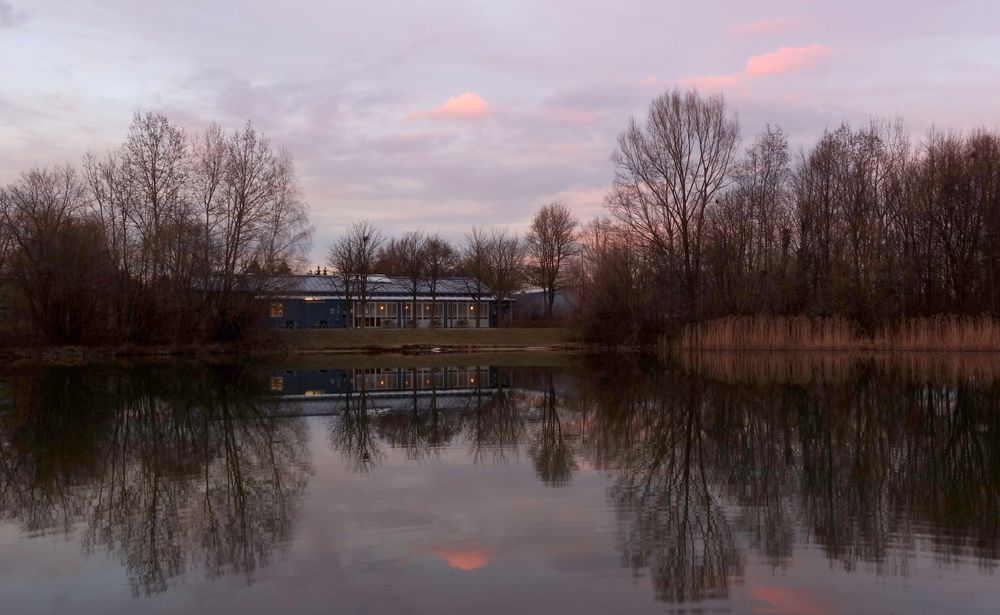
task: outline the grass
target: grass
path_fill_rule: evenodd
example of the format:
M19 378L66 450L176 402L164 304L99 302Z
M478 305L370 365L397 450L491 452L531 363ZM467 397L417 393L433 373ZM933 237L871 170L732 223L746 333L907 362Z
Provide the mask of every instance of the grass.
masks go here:
M988 316L974 317L962 317L950 316L910 319L885 326L868 335L862 334L853 322L839 317L813 319L806 317L747 316L722 318L688 326L673 340L662 340L665 347L672 350L746 350L769 351L804 350L840 351L1000 351L1000 320Z

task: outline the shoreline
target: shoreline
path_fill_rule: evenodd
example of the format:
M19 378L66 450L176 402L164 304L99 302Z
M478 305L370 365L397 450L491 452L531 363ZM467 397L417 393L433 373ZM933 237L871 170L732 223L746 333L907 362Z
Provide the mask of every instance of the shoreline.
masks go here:
M440 356L455 355L583 353L597 349L577 341L569 329L534 329L432 330L373 331L359 330L300 330L275 332L254 343L165 345L161 344L143 345L130 344L53 346L13 346L0 349L0 361L10 365L71 365L97 362L165 359L218 360L249 359L286 356L316 357L321 356Z

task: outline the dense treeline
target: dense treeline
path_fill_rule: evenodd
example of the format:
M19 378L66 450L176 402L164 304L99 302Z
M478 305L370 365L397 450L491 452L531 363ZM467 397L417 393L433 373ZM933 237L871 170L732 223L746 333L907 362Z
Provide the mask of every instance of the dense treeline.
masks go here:
M250 125L229 134L216 125L191 136L160 114L136 114L125 142L117 149L103 156L87 154L80 171L70 166L30 170L0 189L0 271L19 293L35 331L52 343L95 341L229 340L240 337L255 316L244 291L255 279L247 273L287 272L298 266L311 233L290 157L276 149Z
M674 90L652 101L645 121L630 120L611 158L615 178L605 201L609 215L580 226L567 205L551 202L533 216L524 235L505 229L474 229L458 244L418 230L388 239L373 222L356 223L329 247L327 266L344 277L348 297L365 305L381 274L409 279L411 295L435 294L442 279L462 275L473 298L496 297L502 304L528 285L543 291L543 317L564 316L569 305L588 341L619 344L648 342L689 325L727 316L841 318L863 336L907 319L939 315L1000 315L1000 133L980 129L964 134L935 131L915 141L898 122L875 121L826 131L816 144L793 155L782 129L770 126L741 146L739 122L722 97ZM246 274L300 272L310 231L292 162L250 126L229 134L215 125L191 137L160 115L139 114L121 148L102 157L87 155L81 172L69 167L32 170L0 189L0 272L22 296L35 329L53 343L84 340L239 339L258 318L250 297L265 277Z
M610 218L590 223L583 231L589 302L584 307L585 328L594 340L642 340L685 324L728 315L794 315L846 317L865 332L892 320L941 314L971 315L1000 313L1000 134L981 129L964 134L935 131L915 142L898 123L875 121L861 127L844 126L826 131L816 144L793 157L781 128L769 127L739 153L739 125L722 97L672 91L652 102L645 122L633 120L619 138L612 160L616 176L607 200Z

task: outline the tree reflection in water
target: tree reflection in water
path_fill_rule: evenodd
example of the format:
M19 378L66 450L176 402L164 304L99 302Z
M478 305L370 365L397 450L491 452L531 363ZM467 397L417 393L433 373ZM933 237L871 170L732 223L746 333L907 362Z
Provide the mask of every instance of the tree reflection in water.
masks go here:
M540 415L528 445L528 451L533 460L536 472L543 482L552 486L562 486L568 483L573 473L577 468L576 457L573 447L573 436L564 432L559 410L562 402L556 393L552 372L545 374L545 385L537 407Z
M340 451L348 464L355 472L366 473L380 466L385 456L373 431L371 413L371 402L369 394L364 391L350 393L345 397L343 413L330 419L330 441L333 448Z
M726 597L730 579L740 576L742 568L741 556L713 480L718 455L717 444L706 435L703 383L691 378L681 382L657 376L650 381L603 383L594 388L594 404L584 406L584 412L595 412L587 427L600 433L587 440L608 448L595 455L601 467L610 472L614 480L608 492L618 516L622 564L632 569L636 578L647 569L657 596L665 601L683 603Z
M0 508L4 517L31 533L69 532L80 523L85 552L104 551L124 564L134 594L164 592L171 579L193 566L203 566L208 577L239 573L252 582L254 575L290 537L297 503L311 475L305 444L307 433L301 419L272 419L262 399L246 392L259 389L260 375L241 368L211 367L201 370L157 366L129 370L53 369L38 375L22 375L11 378L14 410L4 414L0 440L0 470L3 474Z
M775 566L787 566L798 532L820 545L829 559L850 572L863 562L880 574L905 574L919 547L930 551L944 565L972 555L984 569L995 568L1000 544L1000 394L996 380L935 380L858 361L836 382L732 384L668 369L644 373L616 368L614 381L590 377L580 388L576 411L588 415L586 440L598 465L612 475L610 494L618 512L623 563L637 572L647 568L660 598L683 602L725 595L725 585L741 577L742 558L733 533L747 535L750 547Z

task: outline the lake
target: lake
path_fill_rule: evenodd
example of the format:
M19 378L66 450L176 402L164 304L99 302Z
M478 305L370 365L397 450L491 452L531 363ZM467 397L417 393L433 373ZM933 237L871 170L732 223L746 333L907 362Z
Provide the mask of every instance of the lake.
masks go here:
M990 355L886 357L754 355L709 355L664 361L628 355L539 356L314 357L264 363L166 363L6 369L0 373L0 607L8 613L542 613L996 613L1000 608L1000 360Z

